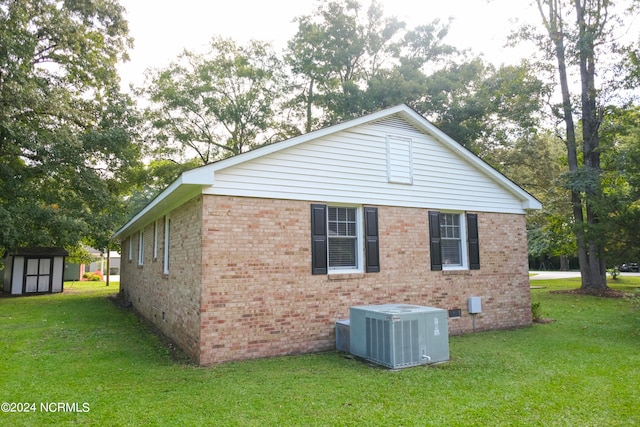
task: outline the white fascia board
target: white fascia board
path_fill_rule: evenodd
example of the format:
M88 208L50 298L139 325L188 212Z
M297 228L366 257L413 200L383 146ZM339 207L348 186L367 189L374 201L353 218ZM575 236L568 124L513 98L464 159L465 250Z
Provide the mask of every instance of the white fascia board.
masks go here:
M157 196L113 235L112 238L118 239L128 232L128 230L137 228L145 225L146 220L152 220L146 217L153 215L158 215L164 212L169 211L183 203L196 194L201 193L203 187L210 186L214 183L214 174L210 164L208 165L185 172Z
M213 168L215 164L211 164L203 166L183 172L179 178L181 184L209 185L213 185L214 179L214 172Z

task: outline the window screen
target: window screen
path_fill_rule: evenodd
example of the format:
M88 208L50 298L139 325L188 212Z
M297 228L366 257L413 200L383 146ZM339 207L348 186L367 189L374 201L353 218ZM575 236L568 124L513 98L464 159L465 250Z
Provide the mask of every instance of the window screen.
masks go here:
M340 268L357 268L357 209L344 207L328 207L328 217L327 221L328 231L328 236L329 268L339 269Z
M441 247L442 253L442 261L443 265L456 266L462 265L462 245L461 238L460 215L443 213L440 217Z

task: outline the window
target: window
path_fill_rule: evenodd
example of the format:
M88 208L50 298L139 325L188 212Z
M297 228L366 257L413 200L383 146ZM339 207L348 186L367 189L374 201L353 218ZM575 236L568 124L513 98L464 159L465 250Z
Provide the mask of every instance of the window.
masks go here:
M128 241L128 250L127 257L128 261L132 261L133 257L133 236L129 236Z
M328 207L328 265L329 269L343 269L347 268L354 269L358 269L358 262L357 249L358 245L357 232L358 225L356 219L357 209L344 207Z
M477 214L442 213L437 211L429 211L429 218L431 270L456 269L480 269L478 227Z
M462 240L463 232L461 229L461 219L459 214L443 213L440 216L440 228L441 244L442 262L443 266L456 267L460 267L464 265L462 249Z
M138 247L138 265L143 265L144 261L144 233L142 230L139 232Z
M169 274L170 239L170 223L171 221L169 216L165 216L164 225L164 239L163 262L163 274Z
M360 271L364 269L368 272L379 272L377 208L369 207L363 208L343 206L328 206L321 204L313 204L311 208L312 256L312 274L326 274L330 271L335 272Z

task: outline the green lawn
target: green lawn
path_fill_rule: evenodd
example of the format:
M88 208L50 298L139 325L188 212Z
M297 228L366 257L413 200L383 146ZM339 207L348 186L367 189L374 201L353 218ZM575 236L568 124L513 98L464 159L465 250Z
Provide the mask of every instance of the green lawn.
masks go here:
M578 287L579 279L534 282L546 288L532 290L532 301L540 303L543 315L556 321L518 330L479 333L450 338L451 362L442 365L393 371L370 366L335 352L232 363L205 368L172 359L166 346L131 313L114 305L106 296L118 290L100 283L65 283L65 294L0 299L0 402L35 403L35 413L0 413L0 425L97 425L193 426L197 425L264 426L301 425L344 426L471 426L506 425L573 426L640 425L640 298L609 299L553 293L549 291ZM639 296L640 280L622 277L614 286Z

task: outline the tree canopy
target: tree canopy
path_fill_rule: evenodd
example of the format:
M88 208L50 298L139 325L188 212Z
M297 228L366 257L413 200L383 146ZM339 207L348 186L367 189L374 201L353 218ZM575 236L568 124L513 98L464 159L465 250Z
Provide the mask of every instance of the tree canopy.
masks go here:
M148 135L156 157L177 157L186 160L194 156L203 164L241 153L273 140L273 132L278 134L276 122L277 118L278 103L285 89L285 81L282 66L279 60L268 44L254 41L245 46L239 46L232 40L217 37L211 40L208 53L202 54L186 51L169 67L149 73L147 86L138 90L139 95L147 98L150 103L146 115L150 124Z
M118 208L121 203L115 190L121 184L118 172L137 160L137 151L131 136L136 123L130 112L132 100L119 93L116 63L126 57L126 50L131 42L121 6L115 1L1 0L0 6L0 152L0 248L13 248L21 246L72 246L84 238L91 238L95 244L106 245L109 232L122 213Z
M607 289L606 280L606 261L607 231L610 225L610 205L603 203L609 185L602 168L603 147L600 143L603 131L602 125L608 115L607 104L621 98L618 92L622 82L617 81L616 67L608 64L621 63L632 47L617 44L615 31L622 22L613 2L608 0L536 0L543 26L543 33L531 28L522 29L521 37L535 41L549 64L554 64L555 77L559 90L560 102L551 109L564 127L556 129L566 148L567 171L560 176L559 182L570 194L573 224L572 229L575 239L582 279L582 289L586 291L599 292Z

